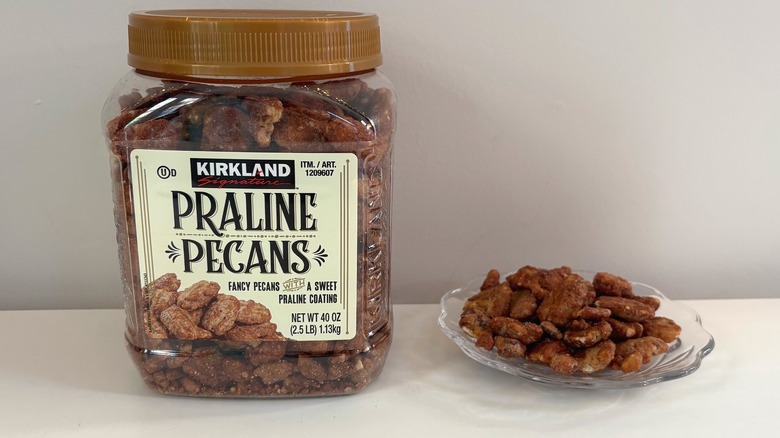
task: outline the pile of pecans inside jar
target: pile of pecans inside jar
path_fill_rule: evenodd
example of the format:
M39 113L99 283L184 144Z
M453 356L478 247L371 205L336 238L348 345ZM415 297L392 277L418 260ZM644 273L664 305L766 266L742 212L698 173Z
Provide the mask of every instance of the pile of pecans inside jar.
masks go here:
M360 78L263 86L254 85L218 86L184 82L163 82L162 86L120 97L121 113L106 124L111 146L118 243L128 311L128 338L131 352L149 386L163 393L223 396L314 395L355 392L379 375L391 339L390 312L388 300L390 151L394 112L392 91L383 87L373 88ZM142 289L138 273L136 220L129 174L129 155L135 149L265 152L353 152L359 161L358 200L358 253L357 334L349 341L293 341L282 336L273 329L264 336L227 336L246 331L246 324L222 330L212 323L214 312L207 310L219 300L216 291L200 306L189 308L183 302L188 292L170 284L170 278L153 282ZM233 322L246 303L235 306L232 300L222 299L223 308L235 313ZM159 293L164 290L168 292L167 302ZM167 289L156 287L167 282Z

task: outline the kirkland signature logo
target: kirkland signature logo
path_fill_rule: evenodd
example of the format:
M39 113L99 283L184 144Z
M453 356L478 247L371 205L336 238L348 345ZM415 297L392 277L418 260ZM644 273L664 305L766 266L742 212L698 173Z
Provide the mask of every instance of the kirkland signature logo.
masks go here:
M295 160L258 160L224 159L191 158L190 163L192 183L192 187L201 188L242 188L249 189L253 188L260 189L264 188L287 189L295 188Z

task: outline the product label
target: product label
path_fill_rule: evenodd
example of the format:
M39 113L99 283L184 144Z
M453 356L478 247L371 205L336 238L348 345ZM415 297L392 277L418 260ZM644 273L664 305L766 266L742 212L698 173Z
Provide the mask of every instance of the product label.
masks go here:
M130 169L142 288L171 272L181 281L180 296L192 285L204 281L217 283L220 294L231 295L245 304L250 300L267 307L278 332L291 340L344 340L354 338L356 327L357 267L357 159L352 153L253 153L155 150L138 149L131 153ZM224 316L224 309L215 318L227 331L232 315ZM210 317L218 310L210 312L207 303L200 311ZM183 309L196 314L194 322L204 317L189 309ZM241 329L243 323L239 321L233 324Z

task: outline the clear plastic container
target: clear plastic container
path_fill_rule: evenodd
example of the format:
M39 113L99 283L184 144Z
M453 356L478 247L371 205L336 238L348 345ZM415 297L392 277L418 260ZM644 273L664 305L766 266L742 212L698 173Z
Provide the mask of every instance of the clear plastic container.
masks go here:
M129 30L131 71L116 86L104 107L103 118L110 154L119 254L127 317L126 339L132 357L149 387L161 393L218 397L263 397L331 395L358 392L380 375L391 341L390 263L391 171L395 100L390 82L374 69L381 64L378 20L375 15L340 12L215 10L187 10L131 13Z

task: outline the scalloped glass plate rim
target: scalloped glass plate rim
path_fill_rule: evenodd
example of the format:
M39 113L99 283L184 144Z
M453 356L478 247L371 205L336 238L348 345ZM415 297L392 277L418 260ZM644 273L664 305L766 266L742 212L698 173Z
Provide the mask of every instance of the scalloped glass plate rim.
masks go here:
M557 386L588 389L620 389L646 386L687 376L699 368L702 361L714 348L714 340L710 333L704 329L700 317L696 311L684 304L670 300L656 288L643 283L630 281L637 295L648 295L657 297L662 303L656 315L670 317L682 327L680 338L671 344L668 352L656 357L637 372L629 373L609 369L589 375L579 373L572 375L564 375L556 373L546 365L534 363L521 358L511 359L501 357L494 351L488 351L474 346L474 339L461 330L458 324L463 303L478 290L485 276L476 276L465 285L447 292L441 298L441 312L437 321L444 334L456 344L466 355L483 365L539 383ZM594 273L587 271L573 271L587 279L591 279Z

